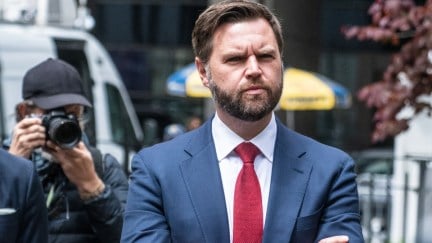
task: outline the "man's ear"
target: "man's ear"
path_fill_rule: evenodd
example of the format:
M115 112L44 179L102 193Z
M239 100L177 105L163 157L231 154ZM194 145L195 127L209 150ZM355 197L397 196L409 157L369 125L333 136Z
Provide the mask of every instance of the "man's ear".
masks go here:
M26 106L25 102L21 102L19 103L15 106L16 122L18 122L25 118L27 111L27 104Z
M208 76L206 72L205 64L197 57L195 59L195 64L200 77L202 82L205 87L209 87L209 83Z

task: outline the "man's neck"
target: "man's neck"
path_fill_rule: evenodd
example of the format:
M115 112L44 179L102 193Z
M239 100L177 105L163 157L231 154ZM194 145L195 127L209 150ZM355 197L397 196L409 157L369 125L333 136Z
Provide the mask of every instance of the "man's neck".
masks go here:
M268 114L259 120L255 121L246 121L232 116L222 111L216 111L218 116L223 123L238 135L244 139L249 140L253 138L266 128L270 121L273 113Z

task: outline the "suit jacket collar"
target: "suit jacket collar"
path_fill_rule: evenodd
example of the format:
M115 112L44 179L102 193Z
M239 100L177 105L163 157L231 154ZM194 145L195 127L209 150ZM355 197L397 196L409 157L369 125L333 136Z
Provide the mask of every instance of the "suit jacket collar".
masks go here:
M307 159L305 147L298 140L300 135L286 128L277 118L277 133L272 172L272 178L264 232L263 242L287 242L291 237L305 193L307 185L312 168L312 164ZM181 164L181 171L191 198L206 241L223 242L229 242L229 227L224 194L218 162L211 133L211 119L200 127L192 132L189 142L185 147L185 151L192 157Z
M182 163L180 167L182 175L190 194L191 200L202 229L205 240L205 242L230 242L229 229L227 213L223 188L221 178L219 166L211 133L211 119L199 128L193 131L191 135L190 141L186 146L184 151L192 157Z
M305 146L299 141L300 135L283 126L281 122L277 120L277 134L272 172L272 175L266 221L265 224L263 242L286 242L290 239L301 207L312 168L312 164L307 158L307 154Z

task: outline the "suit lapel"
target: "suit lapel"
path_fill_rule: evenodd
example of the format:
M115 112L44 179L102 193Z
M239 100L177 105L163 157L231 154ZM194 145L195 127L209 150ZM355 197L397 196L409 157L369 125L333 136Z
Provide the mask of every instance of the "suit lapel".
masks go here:
M263 242L288 242L291 237L305 193L312 168L311 163L305 159L306 149L298 144L296 140L297 135L284 127L278 122L278 129L276 141L269 198L264 233Z
M206 242L229 242L229 233L228 220L222 183L221 179L219 166L211 134L211 122L207 122L204 126L198 129L186 147L185 151L191 155L190 159L185 161L181 164L180 169L190 196L195 212L202 229L204 237Z
M290 239L302 204L312 168L312 164L307 159L306 148L298 143L297 134L285 128L278 122L277 133L268 206L264 232L263 242L286 242ZM201 227L205 242L229 242L229 227L224 195L219 166L211 134L211 119L200 128L196 130L185 150L192 157L181 164L180 169L190 196L195 212Z

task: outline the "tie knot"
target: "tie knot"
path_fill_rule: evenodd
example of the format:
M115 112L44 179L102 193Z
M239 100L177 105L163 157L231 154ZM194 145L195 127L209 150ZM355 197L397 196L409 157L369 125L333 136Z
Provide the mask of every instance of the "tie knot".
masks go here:
M243 142L236 147L234 151L237 153L244 163L253 163L255 159L255 158L260 152L260 151L253 143L249 142Z

